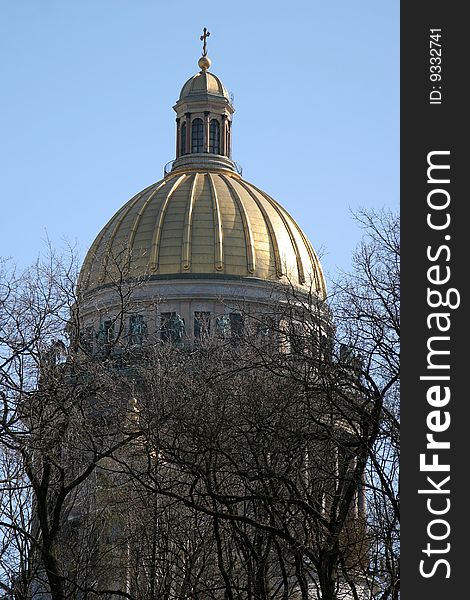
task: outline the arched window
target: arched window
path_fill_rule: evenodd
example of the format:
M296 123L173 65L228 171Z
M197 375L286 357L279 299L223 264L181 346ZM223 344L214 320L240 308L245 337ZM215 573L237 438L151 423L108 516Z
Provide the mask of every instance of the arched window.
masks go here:
M218 120L212 119L210 122L209 146L209 153L220 154L220 126Z
M192 126L191 151L192 153L196 153L203 152L203 121L199 118L193 119Z
M187 131L186 123L183 123L180 133L180 154L182 155L186 154L186 129Z

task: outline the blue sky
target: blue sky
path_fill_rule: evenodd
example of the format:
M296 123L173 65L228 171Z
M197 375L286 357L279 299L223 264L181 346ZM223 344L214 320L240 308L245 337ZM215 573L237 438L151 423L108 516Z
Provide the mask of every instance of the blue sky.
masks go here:
M301 0L288 3L270 1L206 2L138 0L3 0L0 7L0 44L2 92L0 96L0 256L9 256L22 266L31 263L44 250L47 237L59 249L66 240L75 245L82 257L102 226L127 199L162 176L163 165L174 157L175 101L184 82L197 71L202 27L209 28L208 51L214 71L234 95L233 158L243 166L243 176L276 198L300 224L317 250L321 250L327 277L349 267L351 253L361 235L349 212L360 207L399 207L399 2L390 0L332 1Z

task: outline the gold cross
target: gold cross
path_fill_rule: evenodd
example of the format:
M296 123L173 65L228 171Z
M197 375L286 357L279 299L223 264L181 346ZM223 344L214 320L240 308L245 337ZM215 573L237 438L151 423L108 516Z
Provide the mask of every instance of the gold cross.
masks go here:
M210 36L210 32L208 31L206 27L205 26L203 30L203 34L200 38L201 41L203 41L203 47L202 56L206 56L207 54L207 46L206 41L208 36L209 37Z

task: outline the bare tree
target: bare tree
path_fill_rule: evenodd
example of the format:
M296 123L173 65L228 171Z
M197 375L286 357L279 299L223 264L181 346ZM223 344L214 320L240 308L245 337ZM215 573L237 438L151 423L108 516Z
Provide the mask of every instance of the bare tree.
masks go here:
M368 234L355 256L355 271L339 283L332 301L337 329L328 331L323 312L314 298L300 295L293 290L268 314L253 316L245 313L246 333L236 346L219 341L191 353L172 348L159 349L149 360L152 367L142 374L141 420L148 435L148 447L157 450L165 466L158 474L151 470L132 473L150 493L170 498L212 520L221 588L228 597L276 598L289 596L294 589L306 599L314 587L323 599L340 598L346 588L358 599L366 589L385 598L398 598L398 484L397 480L398 436L399 253L397 219L390 214L361 214ZM151 425L154 414L166 415L164 428ZM269 321L271 332L260 341L260 332ZM371 510L366 520L366 496Z
M48 589L53 599L65 598L71 589L82 584L82 576L70 562L70 542L73 538L69 531L76 518L87 523L80 531L93 533L92 518L99 523L97 511L92 505L91 492L96 493L96 485L92 479L103 461L136 437L127 424L129 389L129 379L121 376L113 358L101 355L97 361L81 348L77 299L75 287L76 270L74 261L64 262L52 253L46 262L41 261L23 273L4 269L0 290L0 392L3 405L0 442L2 461L1 541L3 546L1 582L6 592L22 599ZM90 549L93 544L91 536L86 541Z
M368 503L368 533L370 537L370 569L368 580L380 599L399 599L399 523L400 515L399 492L399 448L400 306L400 232L398 215L386 209L378 212L363 210L356 215L356 219L365 231L365 237L353 256L353 271L337 283L333 305L338 338L343 348L352 349L353 354L360 360L360 376L363 393L376 404L375 433L371 441L365 481Z
M366 598L397 599L399 591L398 543L399 501L398 497L399 251L397 219L391 213L361 213L358 217L367 235L354 256L354 269L337 283L330 298L331 311L313 294L300 293L296 288L273 288L272 302L259 312L240 305L244 328L233 335L216 334L187 347L152 335L137 347L125 339L125 324L135 311L134 293L140 282L130 281L121 260L111 261L115 286L113 336L91 349L82 333L81 302L75 286L75 267L54 258L21 275L4 270L0 286L0 349L3 409L1 426L2 474L0 581L5 594L25 599L43 590L55 598L109 596L130 598L268 600Z

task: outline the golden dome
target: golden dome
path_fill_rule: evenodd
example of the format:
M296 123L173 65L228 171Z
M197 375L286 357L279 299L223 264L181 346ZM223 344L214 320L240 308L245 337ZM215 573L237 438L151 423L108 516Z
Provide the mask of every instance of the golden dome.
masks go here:
M98 236L88 252L81 271L79 284L83 292L114 282L123 268L127 277L184 278L239 279L252 278L275 282L288 283L312 290L323 300L326 294L324 278L319 261L309 241L290 215L271 197L232 171L199 171L172 172L162 180L143 190L123 206L111 219Z
M202 69L202 70L189 79L183 86L179 98L180 101L188 98L189 99L199 96L213 95L226 98L229 102L230 100L229 93L219 78L212 73L207 71L208 65L206 68L199 65Z

